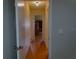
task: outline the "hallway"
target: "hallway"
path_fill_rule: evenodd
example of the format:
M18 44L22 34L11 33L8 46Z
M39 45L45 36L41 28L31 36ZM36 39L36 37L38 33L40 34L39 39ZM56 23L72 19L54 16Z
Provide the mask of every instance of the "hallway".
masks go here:
M18 18L17 16L18 20L16 21L18 22L17 27L18 25L17 30L18 31L19 29L19 31L18 35L19 39L17 39L17 44L21 47L23 47L19 49L19 53L18 54L19 58L17 59L21 58L19 59L48 59L48 10L49 4L48 0L40 1L42 0L38 1L18 1L17 6L18 11L17 9Z
M47 18L49 16L46 17L47 13L46 15L44 14L48 12L46 11L48 10L44 8L47 8L46 4L47 6L46 2L41 2L42 4L39 6L33 6L32 3L28 5L30 5L29 9L30 7L29 11L30 9L30 13L31 17L30 15L31 22L31 26L32 30L31 31L33 39L32 37L31 42L31 44L26 55L26 59L48 59L48 47L46 45L46 41L47 37L45 37L44 33L48 34L46 33L48 32L44 29L48 29L46 28L47 26L47 22L46 24L47 19L44 18ZM40 2L36 2L35 2L36 4ZM34 16L34 20L33 18ZM46 27L45 28L45 26L46 26Z

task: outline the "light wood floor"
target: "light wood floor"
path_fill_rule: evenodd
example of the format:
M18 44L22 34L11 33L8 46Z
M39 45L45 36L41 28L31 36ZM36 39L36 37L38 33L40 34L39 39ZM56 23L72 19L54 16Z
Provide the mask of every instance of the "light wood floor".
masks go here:
M26 59L48 59L48 49L47 49L44 41L37 40L33 42L32 40L32 42L28 52L26 56Z

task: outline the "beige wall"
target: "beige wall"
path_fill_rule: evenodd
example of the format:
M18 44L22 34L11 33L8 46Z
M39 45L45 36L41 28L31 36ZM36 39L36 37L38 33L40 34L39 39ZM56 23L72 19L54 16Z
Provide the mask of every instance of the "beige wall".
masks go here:
M48 46L48 2L46 3L45 14L45 22L44 20L45 24L45 37L47 48Z
M31 24L30 15L30 11L28 2L25 2L25 19L26 25L29 25L25 27L27 27L26 30L26 36L30 38L31 40Z

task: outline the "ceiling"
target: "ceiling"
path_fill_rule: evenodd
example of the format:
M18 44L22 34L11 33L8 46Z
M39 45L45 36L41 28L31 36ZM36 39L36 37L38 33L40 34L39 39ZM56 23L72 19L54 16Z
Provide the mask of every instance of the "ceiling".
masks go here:
M44 1L41 2L42 1L39 1L40 3L39 6L36 6L34 3L34 1L30 1L32 2L29 2L29 6L32 8L44 8L46 6L46 2Z

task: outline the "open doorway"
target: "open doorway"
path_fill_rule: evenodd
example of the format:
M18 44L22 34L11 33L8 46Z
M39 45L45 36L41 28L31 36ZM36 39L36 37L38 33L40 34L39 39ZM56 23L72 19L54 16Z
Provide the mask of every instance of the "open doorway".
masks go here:
M35 20L35 39L40 38L41 40L42 36L42 20Z
M49 1L47 0L43 1L39 0L41 1L36 1L32 0L34 1L30 0L32 1L16 1L16 6L17 4L16 9L16 24L17 28L16 26L17 30L16 28L17 32L17 44L18 48L17 55L18 59L48 59L48 13Z
M42 34L43 30L42 32L43 23L42 25L43 22L42 17L38 15L36 16L35 17L35 40L39 40L38 41L42 39Z

